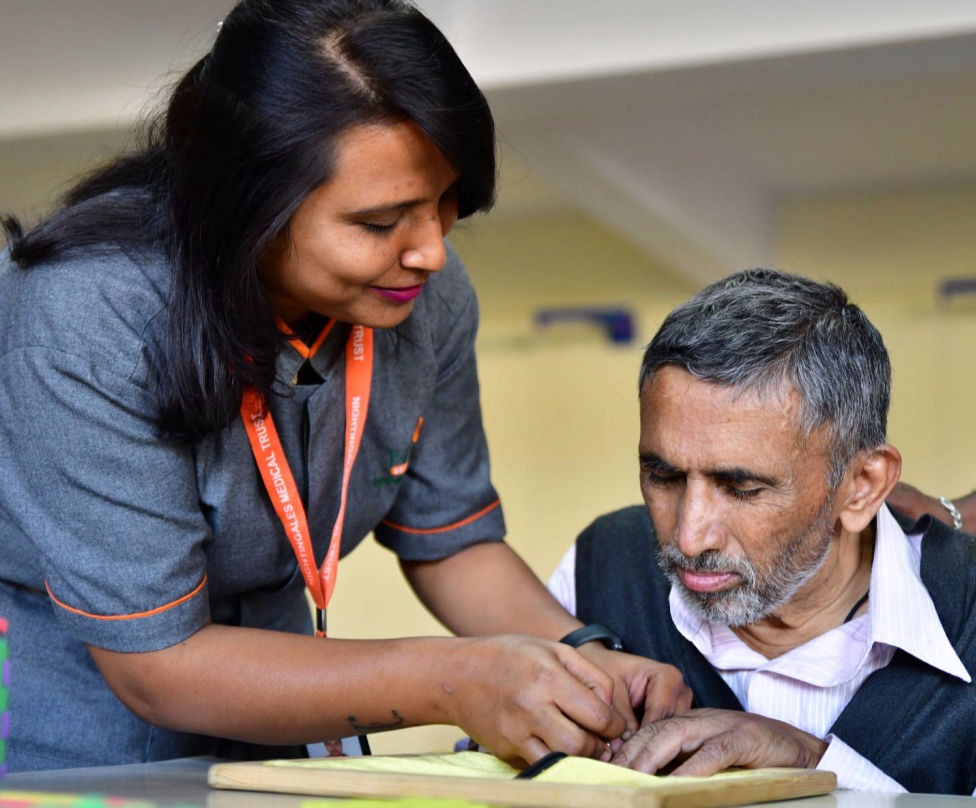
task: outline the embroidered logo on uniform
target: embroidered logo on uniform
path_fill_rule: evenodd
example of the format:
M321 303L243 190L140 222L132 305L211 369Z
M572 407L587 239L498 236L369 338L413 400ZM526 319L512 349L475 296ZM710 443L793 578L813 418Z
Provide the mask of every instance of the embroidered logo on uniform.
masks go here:
M397 485L401 483L409 467L409 463L413 448L417 444L424 418L420 417L413 433L410 445L403 451L391 450L388 461L389 465L387 475L375 478L371 481L373 486L378 488L388 485Z

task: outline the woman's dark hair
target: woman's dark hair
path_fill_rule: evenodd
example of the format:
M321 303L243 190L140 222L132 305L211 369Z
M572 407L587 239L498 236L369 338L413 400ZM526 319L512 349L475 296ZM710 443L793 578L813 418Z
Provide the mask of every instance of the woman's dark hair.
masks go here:
M446 39L422 13L401 0L243 0L226 16L212 49L177 84L164 115L147 128L145 147L105 166L75 186L65 197L59 210L25 235L16 219L4 219L13 259L24 269L81 247L165 248L173 268L167 325L153 370L160 431L170 437L192 441L226 426L235 417L245 385L270 395L281 334L259 273L259 261L307 195L332 176L336 140L349 126L409 120L421 129L459 174L457 187L460 217L492 207L495 189L495 142L493 121L486 100Z

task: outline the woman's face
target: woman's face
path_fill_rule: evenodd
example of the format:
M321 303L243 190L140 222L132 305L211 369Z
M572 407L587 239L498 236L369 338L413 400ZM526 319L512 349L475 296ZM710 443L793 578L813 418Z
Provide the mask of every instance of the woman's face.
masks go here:
M356 125L338 139L333 177L308 195L295 212L288 227L264 257L261 269L277 315L291 325L312 312L338 320L378 328L389 328L405 320L431 274L440 270L447 259L444 239L458 218L455 185L458 175L431 141L412 123Z

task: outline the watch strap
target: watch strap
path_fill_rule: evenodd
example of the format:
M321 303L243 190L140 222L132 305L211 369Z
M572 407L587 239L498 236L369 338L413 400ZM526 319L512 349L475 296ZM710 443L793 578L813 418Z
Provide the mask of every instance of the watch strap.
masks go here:
M572 631L561 639L561 643L577 648L591 641L599 641L610 650L623 651L624 645L621 639L602 624L593 623Z

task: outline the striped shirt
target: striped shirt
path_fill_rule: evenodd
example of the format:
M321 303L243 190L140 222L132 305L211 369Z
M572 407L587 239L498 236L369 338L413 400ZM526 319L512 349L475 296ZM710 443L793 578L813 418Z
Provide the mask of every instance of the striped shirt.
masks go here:
M869 608L867 613L825 633L779 657L770 660L748 647L725 625L706 621L692 613L676 590L671 591L669 601L671 616L678 631L691 641L728 684L746 711L781 720L829 742L818 768L836 772L840 788L876 791L905 791L903 787L828 731L868 675L888 665L898 648L932 666L970 683L970 676L946 636L931 599L919 576L921 534L906 535L884 505L877 515L876 545L871 574ZM570 612L575 612L575 547L571 547L549 583L550 590Z

